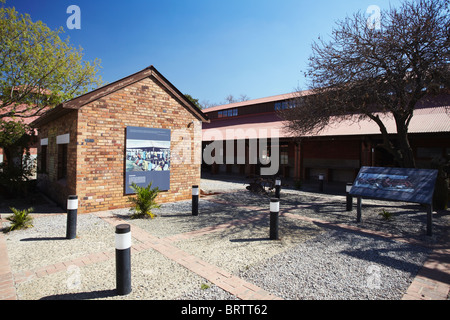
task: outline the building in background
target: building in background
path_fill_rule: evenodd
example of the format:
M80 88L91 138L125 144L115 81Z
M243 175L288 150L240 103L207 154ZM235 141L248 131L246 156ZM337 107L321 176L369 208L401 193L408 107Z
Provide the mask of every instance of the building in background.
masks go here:
M298 137L292 136L285 131L283 123L276 111L292 107L295 94L291 93L203 109L204 113L210 118L211 122L203 126L203 152L217 139L223 139L223 149L215 148L215 162L203 163L203 170L212 174L259 175L262 168L266 167L265 158L278 157L279 166L276 175L296 180L317 180L320 173L324 175L327 182L346 182L353 181L361 166L395 166L392 157L381 147L382 137L378 127L372 120L353 122L332 123L319 135ZM445 95L435 99L435 101L421 105L416 109L409 126L409 136L418 167L428 167L434 158L450 159L450 95ZM390 134L394 134L396 130L393 118L386 117L384 121ZM267 137L268 143L260 144L258 141ZM254 157L255 151L250 151L257 147L257 158ZM245 149L238 156L242 145ZM271 152L276 147L276 152Z

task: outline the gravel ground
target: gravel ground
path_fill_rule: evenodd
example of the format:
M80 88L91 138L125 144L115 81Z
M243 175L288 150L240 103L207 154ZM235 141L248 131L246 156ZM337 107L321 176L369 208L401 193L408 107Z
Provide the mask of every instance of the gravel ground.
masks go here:
M280 241L268 241L268 216L261 215L261 219L173 243L179 248L250 282L284 299L331 299L354 300L360 299L393 300L400 299L430 252L427 248L348 231L325 228L319 224L280 216ZM237 298L152 249L132 254L132 293L124 297L115 295L114 259L80 268L76 267L42 278L34 278L17 285L16 289L20 299L153 299L232 300ZM12 273L34 269L51 264L76 258L92 252L114 250L114 227L94 215L79 215L77 226L77 240L65 240L65 215L56 214L43 216L35 215L34 228L5 233ZM154 212L159 216L152 220L128 220L129 209L113 210L113 214L161 238L229 222L236 219L254 218L268 211L268 198L248 192L242 182L220 182L203 178L201 188L209 192L236 191L200 198L200 215L192 218L190 201L165 204ZM434 237L425 237L425 213L420 207L409 204L364 200L362 227L435 243L439 234L449 225L448 211L434 214ZM326 195L283 189L280 208L293 214L356 226L356 211L345 212L345 197ZM392 212L393 220L385 221L378 215L382 208ZM245 205L241 208L209 200L217 200Z
M69 267L67 271L53 274L44 278L40 278L25 282L18 286L17 292L21 300L33 300L37 299L52 300L94 299L111 300L171 300L200 288L205 280L199 276L165 257L161 254L152 250L132 254L132 265L131 274L132 292L125 296L119 296L115 294L115 263L114 259L80 268L76 266Z
M296 246L265 261L242 273L241 277L284 299L305 300L325 300L393 300L400 299L406 291L412 279L418 271L425 260L430 250L368 236L362 236L351 232L331 231L323 233L312 239Z
M6 239L8 247L8 254L13 272L17 272L35 269L59 262L72 260L94 252L105 251L111 248L111 244L114 245L114 229L111 225L97 217L92 215L79 215L77 218L77 238L70 241L66 240L66 215L53 215L33 218L33 228L13 231L6 234Z

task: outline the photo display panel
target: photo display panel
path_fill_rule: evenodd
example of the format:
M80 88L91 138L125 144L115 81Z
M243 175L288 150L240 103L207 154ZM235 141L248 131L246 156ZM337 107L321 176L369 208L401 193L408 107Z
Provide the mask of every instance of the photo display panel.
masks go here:
M171 129L165 129L138 127L126 127L126 134L125 175L125 193L130 194L135 193L131 187L133 181L137 186L145 187L152 183L152 188L157 187L162 191L166 191L170 189L170 145Z

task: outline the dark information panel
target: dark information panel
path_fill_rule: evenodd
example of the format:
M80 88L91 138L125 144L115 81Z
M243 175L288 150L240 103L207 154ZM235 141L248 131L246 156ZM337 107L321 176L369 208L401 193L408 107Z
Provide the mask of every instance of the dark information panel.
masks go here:
M125 186L125 193L130 194L135 193L131 187L133 182L140 186L145 187L152 183L152 188L157 187L161 190L169 190L170 186L170 163L171 165L170 144L171 134L170 129L165 129L138 127L127 127L126 132L126 137Z
M430 169L413 169L397 168L375 167L362 167L357 176L350 191L350 195L358 197L378 199L382 199L400 201L431 205L432 201L436 178L438 171Z

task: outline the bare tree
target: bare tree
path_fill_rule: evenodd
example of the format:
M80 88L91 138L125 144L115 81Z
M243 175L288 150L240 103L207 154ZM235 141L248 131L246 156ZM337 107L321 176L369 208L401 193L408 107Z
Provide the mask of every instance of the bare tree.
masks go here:
M242 102L250 100L250 98L245 94L240 94L239 98L235 98L232 94L229 94L229 95L225 97L225 101L224 104L229 104L238 102Z
M376 24L371 23L364 14L360 12L337 23L328 42L321 40L313 44L308 69L305 75L310 81L308 95L299 92L295 108L287 109L279 113L286 122L287 129L298 135L321 132L331 121L340 121L352 119L356 121L368 118L376 122L383 137L383 146L394 158L398 165L405 167L415 167L415 161L408 137L408 127L418 102L446 90L450 87L449 63L450 31L448 8L445 2L436 0L421 0L402 3L398 9L392 8L381 12ZM395 121L397 132L394 139L390 138L380 113L389 114Z
M203 100L201 103L200 101L201 109L205 109L217 106L218 104L210 102L209 100Z
M240 94L239 101L242 102L250 100L250 98L245 94Z
M225 103L228 104L234 103L237 102L237 101L232 94L230 94L226 96L225 99Z

